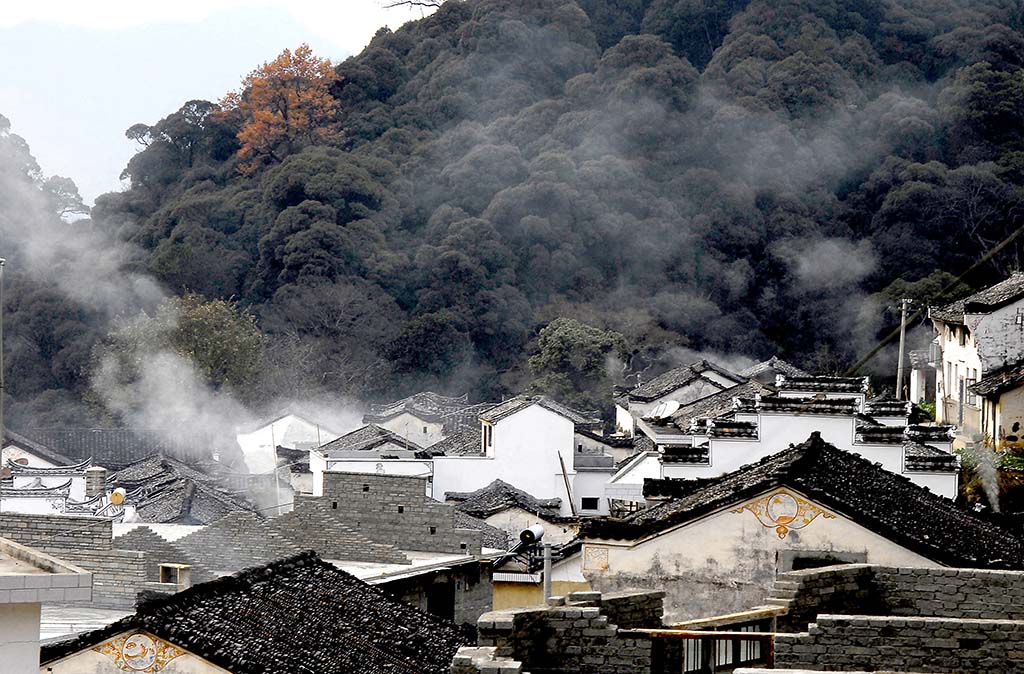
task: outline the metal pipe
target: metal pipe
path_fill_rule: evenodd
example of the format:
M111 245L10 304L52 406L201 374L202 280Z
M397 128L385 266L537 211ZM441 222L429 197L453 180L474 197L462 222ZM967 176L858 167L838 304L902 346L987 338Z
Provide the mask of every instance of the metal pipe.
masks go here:
M552 595L551 571L552 565L552 543L543 543L543 585L544 601L546 605Z
M899 338L899 346L897 376L895 400L903 400L904 359L906 326L908 306L912 300L904 297L901 301L901 320Z

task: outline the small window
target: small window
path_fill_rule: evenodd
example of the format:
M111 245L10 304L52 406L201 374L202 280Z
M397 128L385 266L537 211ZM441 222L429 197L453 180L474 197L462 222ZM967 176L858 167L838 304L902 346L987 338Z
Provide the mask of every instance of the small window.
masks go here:
M599 510L599 497L583 497L581 500L581 510Z
M364 492L368 492L369 490L369 485L367 484L363 484L362 487L362 491Z
M335 511L338 507L338 502L336 501L332 501L332 509L335 509Z
M397 507L397 512L400 514L404 513L404 506L400 505L398 506Z
M436 527L432 526L429 529L430 534L432 535L436 534Z
M423 433L426 434L428 433L428 429L427 426L423 426Z
M464 543L460 543L460 549L464 550L467 549L467 544L463 542Z

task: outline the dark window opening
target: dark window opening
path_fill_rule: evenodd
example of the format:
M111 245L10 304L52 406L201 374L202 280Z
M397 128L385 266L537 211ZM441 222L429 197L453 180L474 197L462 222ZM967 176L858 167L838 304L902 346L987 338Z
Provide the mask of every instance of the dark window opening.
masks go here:
M332 504L332 509L335 509L335 511L338 507L338 503L337 501L333 501Z
M581 499L581 510L599 510L599 497L585 497Z
M792 570L796 571L850 563L848 561L834 557L825 555L827 556L816 556L812 557L798 556L793 559L793 565Z
M399 505L397 508L398 513L400 514L404 513L404 506Z
M464 549L463 550L467 549L467 544L465 543L460 543L460 549Z
M436 527L431 526L429 530L429 531L431 535L436 534Z
M369 485L367 484L363 484L362 489L363 492L368 492L369 490Z

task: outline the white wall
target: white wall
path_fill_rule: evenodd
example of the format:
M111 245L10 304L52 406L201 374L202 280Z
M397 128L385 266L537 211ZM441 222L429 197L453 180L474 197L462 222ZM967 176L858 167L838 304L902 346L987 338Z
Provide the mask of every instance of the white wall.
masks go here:
M2 448L1 456L0 466L6 466L8 458L13 461L24 458L28 461L27 465L31 467L55 467L55 464L41 458L34 454L29 450L24 449L14 444L10 444Z
M39 669L40 603L5 603L0 605L0 664L0 670L5 674L35 674Z
M574 499L578 513L582 516L593 515L607 515L609 511L608 501L605 491L605 487L612 474L612 469L604 471L584 470L577 470L572 482ZM597 497L599 506L597 510L582 510L582 501L583 497Z
M626 407L615 403L616 421L616 429L623 433L632 436L635 431L633 416Z
M1017 309L1024 307L1024 301L1019 301L987 314L966 314L964 318L966 324L970 329L983 371L987 373L1004 366L1016 363L1024 358L1024 333L1021 326L1016 324Z
M251 474L271 473L276 467L276 446L298 449L310 449L327 443L337 438L341 434L291 414L283 417L259 429L245 433L240 433L235 437Z
M387 429L420 446L426 448L444 439L444 427L440 422L426 421L407 412L403 413L384 422L377 422L377 425Z
M41 668L38 662L38 653L32 672L59 674L123 674L127 671L156 672L156 669L126 670L119 667L113 657L90 649L86 649ZM177 649L184 653L172 659L160 670L161 674L229 674L228 670L217 667L183 649ZM157 645L166 643L154 636L148 635Z
M519 541L519 534L525 529L536 524L541 525L544 529L543 542L559 545L569 542L575 535L578 529L578 525L567 523L554 523L548 522L533 514L519 508L510 508L488 517L484 520L490 525L509 533L512 543Z
M646 586L662 588L669 592L666 602L666 618L670 620L696 616L722 614L761 604L767 594L784 553L848 552L866 554L866 563L899 566L940 566L935 563L827 509L822 509L835 518L819 515L802 529L790 531L781 539L773 526L765 526L751 511L734 512L742 503L737 503L697 520L642 541L587 540L578 559L583 574L597 589L612 589L643 581ZM606 559L607 568L600 568L602 559ZM786 491L805 500L798 492Z

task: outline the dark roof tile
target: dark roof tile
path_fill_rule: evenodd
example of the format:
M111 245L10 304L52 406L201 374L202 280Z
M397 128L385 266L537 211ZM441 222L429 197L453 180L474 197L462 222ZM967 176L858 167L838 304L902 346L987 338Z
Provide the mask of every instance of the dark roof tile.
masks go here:
M726 370L705 360L672 369L629 391L628 399L644 402L652 401L698 380L711 381L704 375L710 371L737 384L745 382L746 378ZM720 389L722 384L715 383Z
M519 508L541 517L558 517L561 498L539 499L520 489L497 478L487 486L472 492L446 492L446 500L456 502L456 508L475 517L484 518L510 508Z
M942 307L933 307L929 309L929 317L941 321L954 324L963 324L964 314L983 314L992 312L1024 296L1024 272L1014 272L1010 277L994 285Z

